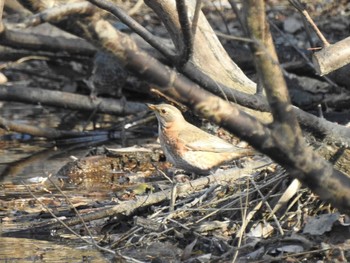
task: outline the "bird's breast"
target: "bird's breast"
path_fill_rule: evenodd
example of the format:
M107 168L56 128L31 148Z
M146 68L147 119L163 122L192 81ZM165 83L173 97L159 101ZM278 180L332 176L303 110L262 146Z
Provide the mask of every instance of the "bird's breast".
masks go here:
M183 156L186 150L187 150L183 142L179 138L179 131L169 128L163 128L160 132L160 137L159 135L161 145L162 145L163 150L168 158L171 159L176 159L179 157Z

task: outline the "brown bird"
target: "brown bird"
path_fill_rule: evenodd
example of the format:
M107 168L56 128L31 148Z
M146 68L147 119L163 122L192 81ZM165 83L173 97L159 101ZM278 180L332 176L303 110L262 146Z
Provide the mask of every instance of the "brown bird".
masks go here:
M200 173L206 173L224 163L245 156L253 155L254 150L239 148L215 136L210 134L187 122L177 108L168 104L162 104L156 105L148 104L148 107L154 111L158 120L159 126L159 140L167 160L173 164L177 168L179 168L189 172Z

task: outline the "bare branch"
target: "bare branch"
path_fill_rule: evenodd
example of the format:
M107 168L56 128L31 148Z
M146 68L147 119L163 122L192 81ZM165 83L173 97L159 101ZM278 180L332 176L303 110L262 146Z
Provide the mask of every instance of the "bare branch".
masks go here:
M175 56L174 52L170 50L164 45L140 24L115 5L108 1L104 0L87 0L100 8L110 12L115 16L122 22L132 29L136 33L139 35L152 46L164 55L168 59L173 62L175 61Z
M326 39L312 19L305 7L299 0L289 0L289 1L303 16L309 23L310 24L317 35L322 42L325 48L326 47L330 45L330 44Z
M317 73L321 75L325 75L329 73L350 63L350 36L334 44L326 46L322 50L317 52L313 54L313 62L315 66Z
M72 109L77 110L89 111L91 112L97 110L97 112L101 112L119 115L130 114L134 114L148 108L142 103L136 103L129 101L127 104L125 100L118 100L106 98L97 98L93 100L88 96L65 92L26 87L14 86L9 87L9 86L0 85L0 100L16 101L30 103L41 103L45 105Z
M182 68L190 59L193 53L193 35L191 29L190 22L189 24L188 12L187 7L184 0L176 0L176 6L181 27L183 45L183 49L179 51L179 57L177 62L180 68Z

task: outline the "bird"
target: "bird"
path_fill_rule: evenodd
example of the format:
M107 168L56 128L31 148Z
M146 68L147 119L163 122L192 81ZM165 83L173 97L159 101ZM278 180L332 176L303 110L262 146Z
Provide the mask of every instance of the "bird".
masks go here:
M105 52L98 51L95 56L93 62L93 67L90 78L85 82L91 91L90 96L93 97L97 97L97 95L109 95L118 98L122 97L122 90L126 83L128 74L116 57L112 56L112 55Z
M158 121L158 130L159 140L166 159L177 168L191 173L206 174L216 169L221 165L230 161L246 156L251 156L256 152L250 149L240 148L231 144L220 138L206 132L186 121L179 109L169 104L157 104L159 105L148 104L149 108L154 111Z

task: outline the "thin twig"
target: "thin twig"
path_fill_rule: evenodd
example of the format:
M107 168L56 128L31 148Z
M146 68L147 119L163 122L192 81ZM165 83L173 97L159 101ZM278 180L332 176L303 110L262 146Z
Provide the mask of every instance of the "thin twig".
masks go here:
M242 15L242 10L238 8L236 1L232 0L229 0L229 2L236 15L241 26L245 36L247 36L249 35L247 27L244 19Z
M94 239L93 240L93 236L90 230L81 216L79 212L68 197L55 182L51 179L51 174L50 176L49 174L48 179L60 193L64 197L66 201L74 211L75 213L81 221L85 229L89 235L92 241L95 246L98 246Z
M246 194L245 203L243 209L241 209L242 213L242 224L237 234L238 238L238 242L237 246L238 250L241 246L244 233L247 226L251 219L258 209L254 209L247 216L247 212L249 205L249 180L247 180L246 183L247 183ZM232 263L236 262L236 260L238 256L239 251L237 250L234 254L234 256L232 260ZM261 203L260 201L259 205ZM259 208L260 210L260 205Z
M319 29L311 17L303 4L298 0L289 0L289 1L305 18L309 23L319 38L322 42L325 47L330 46L330 44Z
M1 64L0 66L0 70L10 67L15 66L13 65L18 65L24 62L26 62L32 60L49 60L49 58L42 56L37 56L33 55L35 56L29 56L23 57L15 61L11 61L6 63Z
M267 197L263 195L253 178L250 178L250 180L254 186L257 190L258 194L260 195L263 200L263 201L267 207L270 212L274 211L273 210L267 200ZM278 228L281 235L284 236L284 232L275 214L272 214L272 216Z
M230 34L230 30L228 26L228 24L225 17L221 11L217 6L216 4L213 4L214 7L216 12L219 16L221 19L223 24L224 24L227 34ZM219 4L222 5L222 2L220 1L219 0Z
M244 42L251 43L255 42L253 40L249 38L241 37L230 35L228 35L218 31L215 31L216 35L224 39L231 40L239 41Z
M284 39L284 41L287 41L294 49L304 60L308 66L316 72L315 66L314 65L304 52L303 52L288 38L284 32L277 27L274 23L270 23L270 24ZM326 81L333 87L335 87L339 88L339 86L327 76L319 76L321 77Z
M101 247L93 242L91 242L85 239L71 228L62 220L53 213L40 199L35 196L28 185L23 181L22 182L22 183L26 188L28 192L35 200L41 204L50 215L54 218L63 226L74 235L78 237L79 239L88 244L94 246L100 250L103 251L113 254L115 254L115 252L109 249Z
M195 9L192 21L192 30L193 38L195 38L195 35L197 30L199 17L201 9L202 0L197 0L196 2Z

